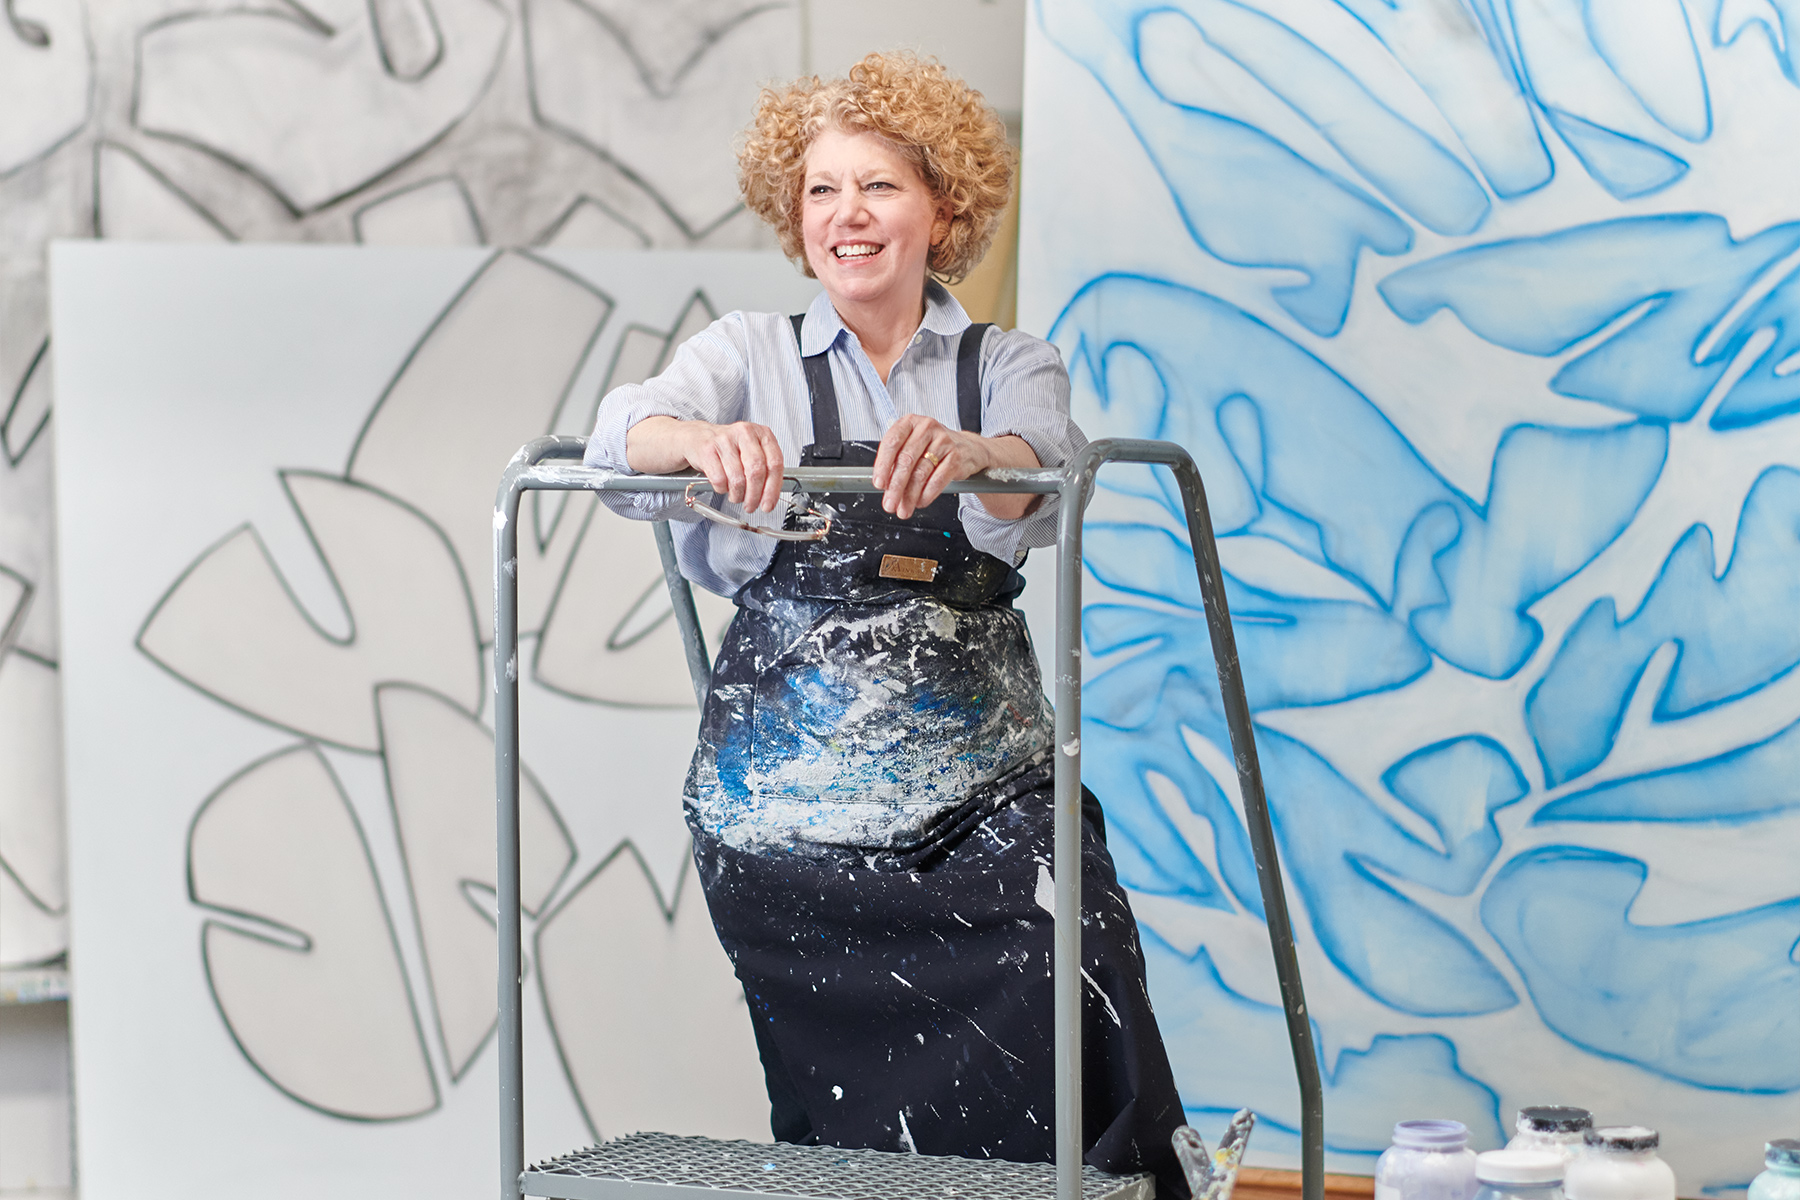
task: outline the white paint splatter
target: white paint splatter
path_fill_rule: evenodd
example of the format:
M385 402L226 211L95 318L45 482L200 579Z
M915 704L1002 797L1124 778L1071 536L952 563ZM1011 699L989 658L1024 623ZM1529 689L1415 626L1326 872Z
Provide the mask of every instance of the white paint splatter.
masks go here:
M1053 880L1045 865L1039 864L1035 896L1036 904L1053 917L1055 916L1055 892Z
M907 1151L915 1155L919 1153L918 1149L907 1124L904 1110L900 1110L899 1115L901 1130L901 1140Z
M844 1095L844 1091L842 1087L838 1085L833 1085L832 1092L835 1099L841 1101Z
M959 1009L926 993L895 972L890 971L890 975L896 980L910 989L919 991L926 999L948 1010L969 1023L982 1038L986 1040L1004 1055L1016 1062L1023 1063L1021 1059L992 1038L974 1019ZM889 1061L891 1061L892 1050L890 1046Z
M1110 999L1084 967L1080 970L1083 978L1091 987L1104 1004L1115 1025L1122 1029L1123 1025L1119 1014Z

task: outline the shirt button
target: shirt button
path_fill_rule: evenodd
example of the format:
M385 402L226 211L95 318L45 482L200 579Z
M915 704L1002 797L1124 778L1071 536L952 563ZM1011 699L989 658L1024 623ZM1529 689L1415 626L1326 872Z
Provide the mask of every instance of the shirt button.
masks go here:
M915 334L913 341L914 345L922 343L923 338L923 334Z

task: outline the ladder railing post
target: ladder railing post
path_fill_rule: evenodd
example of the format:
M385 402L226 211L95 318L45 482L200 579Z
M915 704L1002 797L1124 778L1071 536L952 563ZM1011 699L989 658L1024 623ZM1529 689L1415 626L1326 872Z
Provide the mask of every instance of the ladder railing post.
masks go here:
M495 569L493 670L496 783L497 894L497 1047L500 1111L500 1200L521 1200L520 1176L523 1170L522 962L519 871L519 725L518 721L517 526L522 491L518 475L532 462L531 445L518 453L504 474L496 502L494 522Z
M1080 1200L1083 1147L1082 1107L1081 914L1082 897L1081 828L1081 584L1083 515L1099 458L1088 453L1066 469L1059 490L1055 648L1052 668L1055 712L1053 845L1054 931L1053 967L1056 1200Z
M697 704L703 711L710 689L711 665L691 586L681 572L670 524L666 519L655 522L655 538L673 611L682 637L684 652Z
M524 490L540 485L527 478L532 469L547 460L580 461L586 440L568 436L545 436L526 443L507 465L497 492L494 520L494 630L493 665L496 798L497 1048L501 1200L520 1200L524 1157L523 1034L519 800L520 774L517 541L519 512Z
M1302 1200L1324 1200L1324 1159L1323 1102L1318 1060L1305 1001L1275 839L1254 739L1254 730L1232 628L1223 578L1202 480L1191 458L1184 452L1171 464L1184 500L1185 516L1213 650L1222 700L1256 869L1301 1098Z

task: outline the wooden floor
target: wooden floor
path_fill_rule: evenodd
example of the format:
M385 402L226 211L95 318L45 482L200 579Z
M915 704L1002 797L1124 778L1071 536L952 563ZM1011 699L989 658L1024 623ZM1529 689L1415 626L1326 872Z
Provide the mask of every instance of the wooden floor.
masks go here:
M1271 1169L1243 1167L1240 1171L1233 1195L1234 1200L1297 1200L1301 1191L1299 1172ZM1368 1200L1374 1195L1374 1181L1372 1177L1356 1175L1326 1174L1325 1179L1325 1194L1328 1200Z

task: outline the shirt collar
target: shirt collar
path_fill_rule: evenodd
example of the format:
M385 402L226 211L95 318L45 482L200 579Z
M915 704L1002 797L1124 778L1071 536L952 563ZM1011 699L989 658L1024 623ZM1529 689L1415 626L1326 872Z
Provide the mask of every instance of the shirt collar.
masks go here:
M924 292L925 312L920 328L924 331L948 337L957 336L971 325L972 321L955 297L937 280L927 279ZM846 330L828 295L821 291L809 306L802 325L801 346L803 356L812 356L828 350Z

